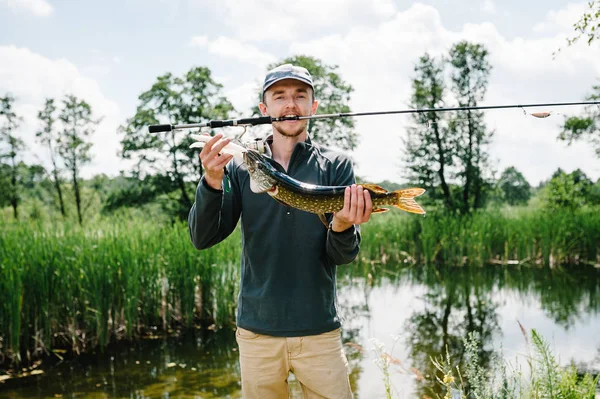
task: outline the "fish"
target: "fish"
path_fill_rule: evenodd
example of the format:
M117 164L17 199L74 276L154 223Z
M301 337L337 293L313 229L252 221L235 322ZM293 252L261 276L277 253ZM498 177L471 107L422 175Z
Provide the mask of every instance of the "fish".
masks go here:
M325 214L340 211L344 205L344 198L346 186L328 186L309 184L295 179L273 167L261 154L254 150L248 149L242 154L250 176L250 189L255 193L266 193L282 204L288 206L308 212L317 214L326 227L328 226ZM390 210L384 206L392 206L407 212L425 215L425 210L413 199L425 193L425 189L416 187L397 190L391 192L377 184L360 184L370 194L373 206L372 213L381 213Z

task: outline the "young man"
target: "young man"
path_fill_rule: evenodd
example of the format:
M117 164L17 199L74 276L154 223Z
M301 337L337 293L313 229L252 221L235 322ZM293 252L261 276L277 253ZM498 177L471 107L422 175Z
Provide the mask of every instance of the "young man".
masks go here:
M271 148L273 166L303 182L322 185L346 186L344 208L331 217L328 230L316 215L282 205L267 194L256 194L251 191L249 176L244 164L237 163L230 155L217 155L229 141L215 145L223 135L217 135L205 145L200 155L205 172L197 188L196 199L189 215L190 238L198 250L207 248L224 240L235 228L241 215L242 244L241 281L238 305L236 338L239 346L243 396L247 399L288 398L287 378L291 370L301 384L305 398L352 398L346 360L341 340L340 321L336 307L336 266L352 262L359 252L360 236L359 225L369 220L372 209L371 198L367 191L356 185L350 158L313 143L307 133L308 120L272 123L273 133L265 141ZM307 69L287 64L268 71L263 86L263 98L259 108L264 116L280 117L293 115L306 116L315 114L317 109L312 78ZM224 166L227 168L232 189L223 191Z

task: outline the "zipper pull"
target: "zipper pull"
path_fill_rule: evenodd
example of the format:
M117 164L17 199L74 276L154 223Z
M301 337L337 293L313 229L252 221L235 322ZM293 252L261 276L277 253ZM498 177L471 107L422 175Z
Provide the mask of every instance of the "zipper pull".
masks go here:
M231 186L230 179L228 171L226 167L224 167L225 182L224 183L224 191L228 193L231 191Z

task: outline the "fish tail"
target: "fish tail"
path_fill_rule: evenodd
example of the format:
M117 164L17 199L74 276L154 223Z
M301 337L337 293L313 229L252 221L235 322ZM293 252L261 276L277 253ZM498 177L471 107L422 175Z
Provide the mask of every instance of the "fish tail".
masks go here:
M425 211L413 198L422 195L425 191L425 189L419 188L408 188L395 191L391 193L394 197L394 202L392 205L398 208L407 212L419 214L425 214Z

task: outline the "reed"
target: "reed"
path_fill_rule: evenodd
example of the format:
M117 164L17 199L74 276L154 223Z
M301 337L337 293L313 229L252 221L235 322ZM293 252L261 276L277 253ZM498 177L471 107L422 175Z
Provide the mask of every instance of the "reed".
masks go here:
M186 223L159 223L139 217L131 218L126 216L99 219L82 227L71 222L0 221L0 362L7 359L19 361L21 356L35 357L55 348L67 348L77 353L93 347L104 347L113 340L136 338L159 331L193 327L216 328L234 324L239 280L240 234L238 229L227 240L205 251L198 251L191 245ZM395 268L405 264L483 265L491 263L541 264L551 266L567 263L600 263L600 213L593 209L583 209L568 213L548 213L541 211L484 211L463 218L434 211L423 217L396 212L373 216L371 222L362 226L363 239L359 258L351 268L340 268L366 277L376 267L387 264Z
M35 223L3 224L0 238L0 357L19 361L21 355L30 356L43 353L57 347L67 348L77 353L96 346L104 347L113 339L140 337L158 330L165 331L180 327L223 325L234 320L238 276L236 260L240 257L239 232L235 232L231 237L220 245L205 251L197 251L191 244L184 224L158 225L149 221L108 220L82 229L77 224L63 223L44 225Z

